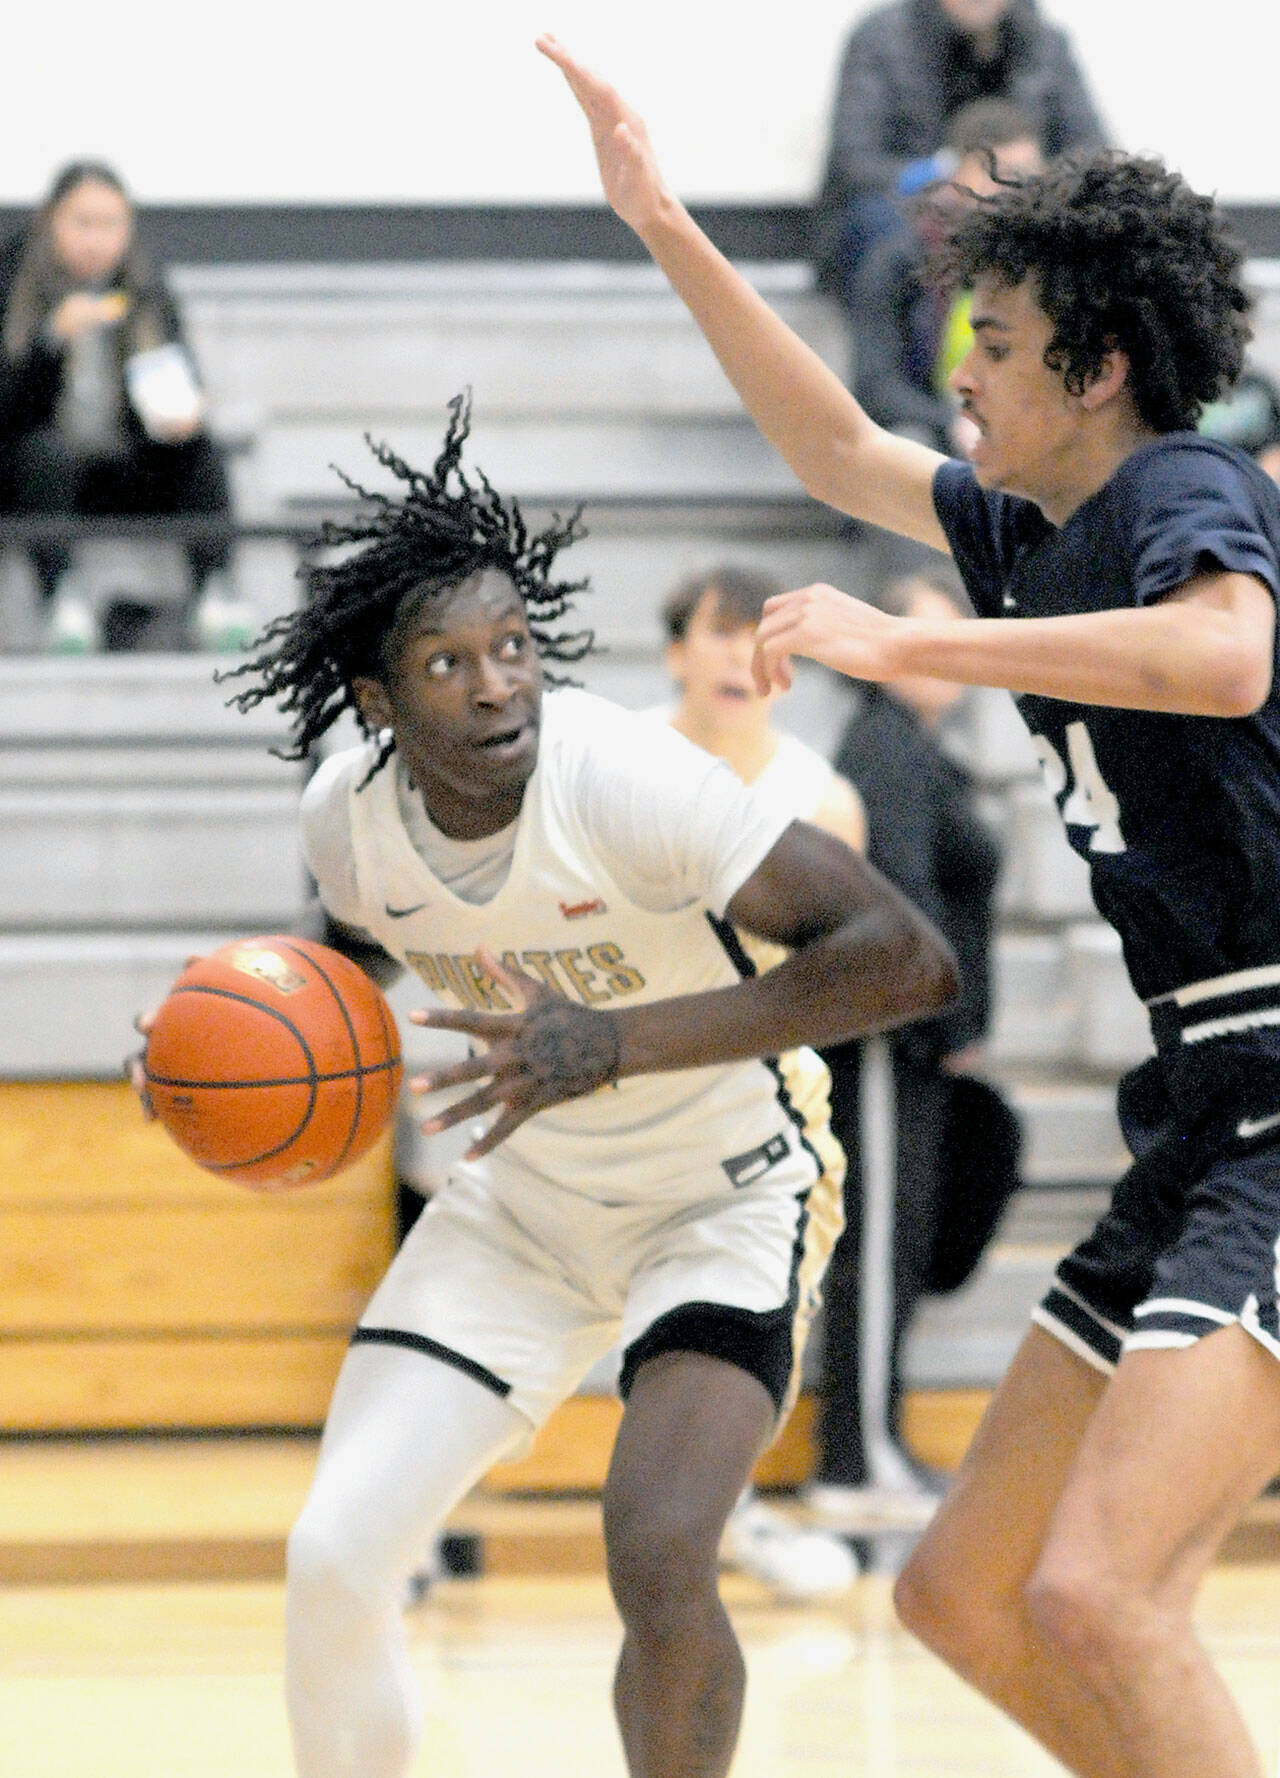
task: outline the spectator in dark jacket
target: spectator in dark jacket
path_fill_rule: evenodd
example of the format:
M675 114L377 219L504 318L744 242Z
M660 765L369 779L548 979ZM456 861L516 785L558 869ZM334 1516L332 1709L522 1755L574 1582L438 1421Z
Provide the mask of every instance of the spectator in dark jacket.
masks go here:
M77 162L61 170L28 229L0 248L0 511L23 514L228 514L228 488L220 455L203 429L204 401L185 347L175 301L137 242L133 207L117 174L101 163ZM92 647L95 622L70 573L72 553L65 543L44 540L31 549L56 648ZM223 588L207 584L227 568L228 540L216 535L190 546L194 592L223 598Z
M894 199L951 169L933 160L944 146L949 122L962 107L978 98L1007 98L1027 115L1048 157L1103 145L1104 132L1065 32L1041 18L1034 0L896 0L866 15L847 39L837 86L828 158L816 219L815 256L821 285L848 303L853 267L873 239L900 224Z
M955 950L962 974L962 994L945 1015L908 1027L885 1040L851 1045L826 1053L832 1076L832 1127L847 1154L846 1229L833 1254L825 1288L826 1308L817 1469L805 1492L811 1506L833 1525L852 1530L922 1523L936 1506L937 1483L912 1462L901 1444L901 1348L922 1297L932 1286L945 1183L952 1082L976 1067L989 1016L988 952L999 851L974 807L970 782L939 745L936 730L964 689L934 678L859 687L860 704L837 749L836 766L860 792L867 810L868 857L891 883L928 912ZM900 614L937 620L964 615L964 597L950 566L917 574L887 590L885 603Z

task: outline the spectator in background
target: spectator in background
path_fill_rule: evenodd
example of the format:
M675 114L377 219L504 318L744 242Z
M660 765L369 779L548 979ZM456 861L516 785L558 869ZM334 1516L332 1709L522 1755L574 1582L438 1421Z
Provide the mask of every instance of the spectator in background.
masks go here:
M230 507L221 457L204 429L204 401L185 345L175 301L136 240L135 211L117 173L103 164L71 163L59 173L30 226L0 248L0 511L12 514L140 515L190 513L226 519ZM40 541L31 550L47 615L50 647L77 652L97 646L97 618L75 581L72 550L62 542ZM246 628L225 587L230 542L222 535L190 543L195 628L217 644L220 627Z
M691 575L676 586L661 608L666 637L666 666L680 693L675 706L660 713L684 737L724 762L773 809L824 828L858 851L865 849L865 824L860 796L820 753L773 725L772 713L779 694L759 695L750 673L755 634L767 598L783 589L772 576L747 567L724 565ZM720 1552L721 1566L750 1575L785 1600L798 1603L834 1596L850 1587L857 1575L857 1562L846 1543L821 1532L800 1527L746 1490L725 1525ZM769 968L784 956L783 950L742 932L736 939L757 971ZM825 1097L828 1077L814 1055L810 1071L800 1075Z
M858 1042L827 1053L832 1075L832 1126L848 1157L845 1191L846 1228L828 1268L817 1473L806 1492L811 1507L833 1525L855 1530L878 1524L920 1524L932 1513L940 1487L902 1449L902 1344L925 1292L957 1284L953 1254L938 1254L943 1222L955 1229L945 1202L949 1150L964 1164L969 1144L953 1124L952 1082L977 1068L988 1019L988 954L999 848L974 809L970 782L938 742L938 729L964 689L931 677L858 687L859 707L840 741L835 766L858 789L867 812L868 858L895 886L928 912L955 950L962 977L961 997L946 1015L906 1027L875 1047ZM938 622L967 614L958 579L948 565L893 584L884 603L898 614ZM995 1123L988 1179L1004 1182L983 1233L988 1236L1017 1169L1011 1116L981 1088L984 1141ZM970 1270L979 1255L970 1249L961 1267ZM879 1124L873 1128L871 1106L880 1106Z
M1202 411L1198 427L1202 435L1247 452L1274 481L1280 482L1280 392L1273 381L1255 366L1249 366L1221 398L1207 405Z
M870 417L890 431L913 438L947 454L964 454L966 426L946 380L973 340L968 324L970 292L942 292L927 279L929 249L959 207L1009 182L1044 170L1040 143L1026 114L1005 100L989 99L966 105L952 121L946 142L957 163L951 179L939 185L928 203L920 205L908 223L872 246L859 264L853 285L851 313L855 339L854 392Z
M1065 32L1042 19L1034 0L895 0L862 18L847 40L837 86L827 165L818 204L814 245L819 284L849 306L856 263L874 239L903 225L895 201L952 170L954 163L939 159L951 121L965 105L982 98L1003 98L1016 105L1030 121L1047 157L1103 145L1103 130Z

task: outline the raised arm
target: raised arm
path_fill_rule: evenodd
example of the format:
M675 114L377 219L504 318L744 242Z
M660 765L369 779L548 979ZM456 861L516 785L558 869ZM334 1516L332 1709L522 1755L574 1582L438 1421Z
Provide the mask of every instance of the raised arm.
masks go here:
M542 37L537 47L562 70L589 123L607 201L644 243L690 311L763 435L782 455L810 494L850 515L899 532L943 551L948 547L932 506L932 479L941 457L921 444L895 437L873 424L839 379L781 320L707 238L662 179L641 118L609 84L573 58L553 37Z
M460 1031L487 1044L486 1053L419 1078L410 1084L424 1093L480 1080L478 1090L423 1123L429 1133L500 1108L494 1121L469 1155L486 1153L535 1113L628 1076L708 1066L779 1053L803 1043L821 1046L939 1012L957 991L953 958L937 931L855 852L818 828L797 821L789 827L726 909L732 924L790 948L791 954L774 968L728 987L613 1010L585 1007L507 969L485 952L480 958L493 979L521 1010L510 1014L439 1011L412 1015L423 1025Z

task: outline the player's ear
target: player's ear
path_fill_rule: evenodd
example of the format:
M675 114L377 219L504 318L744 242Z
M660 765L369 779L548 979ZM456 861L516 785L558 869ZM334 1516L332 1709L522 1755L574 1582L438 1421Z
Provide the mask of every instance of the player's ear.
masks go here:
M664 649L664 663L669 677L678 685L683 686L685 675L685 645L682 638L669 640Z
M361 716L368 727L375 732L392 727L392 713L391 702L385 687L377 680L365 677L357 677L352 680L352 690Z
M1107 349L1098 371L1087 384L1080 397L1081 404L1086 410L1095 411L1103 407L1123 390L1129 381L1130 363L1128 355L1117 345L1113 344Z

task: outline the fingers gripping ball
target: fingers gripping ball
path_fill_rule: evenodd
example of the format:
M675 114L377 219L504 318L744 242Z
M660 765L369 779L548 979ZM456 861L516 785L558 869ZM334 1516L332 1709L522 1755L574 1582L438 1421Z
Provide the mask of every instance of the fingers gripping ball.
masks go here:
M263 937L232 943L195 962L180 976L155 1018L147 1043L145 1065L149 1095L157 1116L177 1144L203 1168L256 1189L283 1189L319 1182L345 1169L369 1149L386 1127L397 1101L402 1075L397 1027L381 991L353 962L323 945L292 937Z

